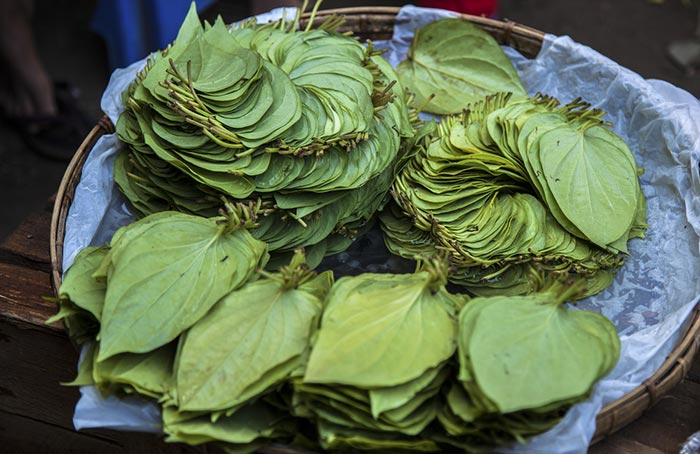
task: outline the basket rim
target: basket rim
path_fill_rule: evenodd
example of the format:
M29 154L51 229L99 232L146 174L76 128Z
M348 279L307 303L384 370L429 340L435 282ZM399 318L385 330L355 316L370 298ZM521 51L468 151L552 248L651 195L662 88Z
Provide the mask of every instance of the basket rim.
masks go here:
M598 442L640 417L644 412L685 378L700 348L700 303L698 303L686 320L682 333L677 343L659 368L641 384L628 393L604 406L596 415L596 428L591 444ZM65 232L65 225L71 203L82 172L82 167L97 140L105 134L114 133L114 126L106 115L101 118L76 151L65 172L57 191L51 219L50 234L51 284L57 296L62 277L63 243ZM519 39L527 40L532 44L539 42L538 51L546 34L536 29L510 21L501 21L478 16L462 14L462 18L489 30L502 32L500 43L511 45ZM357 18L363 16L373 17L386 16L384 19L392 20L398 13L401 7L348 7L317 11L316 19L335 14ZM280 450L280 446L260 449L259 453L276 454L285 453L290 454L302 452L294 450ZM310 13L303 13L302 20L310 18Z
M526 48L524 53L534 56L540 49L547 33L540 30L507 19L501 20L461 13L457 17L468 21L492 33L499 32L495 37L499 43L511 46L520 51ZM380 19L389 19L394 21L402 7L384 7L358 6L319 10L315 16L315 20L321 20L325 17L335 15L347 18L359 19L363 22ZM310 11L301 15L302 22L312 17ZM531 45L526 47L525 43Z
M90 131L78 148L75 154L69 163L65 171L56 194L51 218L49 243L50 247L51 281L55 296L57 296L62 277L63 257L63 244L65 233L65 227L69 209L81 174L83 165L93 146L101 136L114 131L109 119L105 114Z
M495 28L506 28L511 27L520 33L518 34L529 35L535 38L543 39L546 33L538 29L531 27L506 19L505 20L493 19L483 16L459 13L459 17L476 24ZM358 6L356 7L344 7L331 9L319 10L315 17L319 17L332 15L347 16L370 15L384 15L396 17L402 7L386 7ZM301 15L301 19L307 19L312 16L310 12L306 12Z

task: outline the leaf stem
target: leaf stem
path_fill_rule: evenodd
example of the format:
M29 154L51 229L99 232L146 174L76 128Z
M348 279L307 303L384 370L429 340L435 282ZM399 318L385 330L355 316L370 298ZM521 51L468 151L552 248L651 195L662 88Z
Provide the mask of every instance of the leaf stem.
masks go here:
M272 273L262 270L257 271L259 274L267 278L280 282L284 290L295 289L312 279L318 274L308 267L303 249L296 249L288 265L282 266L277 273Z
M259 197L256 201L251 200L247 204L242 202L232 203L224 197L221 198L224 203L224 208L220 209L219 213L223 218L218 222L222 227L222 232L231 233L241 229L250 230L258 227L257 218L262 206L262 201Z
M447 282L449 267L449 256L445 251L439 252L435 255L428 257L421 256L417 258L418 262L416 272L425 271L430 274L430 279L427 285L431 292L435 293L445 286Z

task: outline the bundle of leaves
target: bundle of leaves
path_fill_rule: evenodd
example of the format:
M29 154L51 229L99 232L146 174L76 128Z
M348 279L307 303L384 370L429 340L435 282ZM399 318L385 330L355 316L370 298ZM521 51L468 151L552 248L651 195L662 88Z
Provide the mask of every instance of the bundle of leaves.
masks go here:
M272 442L287 442L295 437L298 422L290 412L291 392L284 387L292 378L303 376L313 336L317 328L325 297L333 282L332 272L317 274L309 269L301 252L294 253L291 263L272 274L254 270L264 265L266 246L244 229L231 230L233 215L228 219L210 220L170 211L149 216L120 230L110 247L86 248L77 256L60 289L61 311L50 321L65 320L71 337L87 345L77 378L70 385L93 385L105 395L138 395L162 406L162 428L170 441L196 445L212 441L231 452L250 452ZM252 251L257 257L246 257Z
M297 251L288 265L282 267L278 273L270 274L263 272L260 279L250 282L222 298L213 309L185 334L180 337L168 396L163 399L163 430L168 436L167 440L195 444L206 442L224 443L241 452L248 452L272 442L288 441L295 437L297 423L290 411L291 396L286 384L295 377L303 376L311 345L322 312L324 299L333 282L332 272L316 273L308 269L303 253Z
M365 274L339 279L329 293L318 336L314 344L305 375L295 383L296 414L315 420L321 445L324 449L384 449L388 452L415 451L433 451L439 447L424 435L425 429L434 422L439 408L438 397L449 372L447 364L455 351L457 339L457 313L464 303L464 297L447 293L444 263L435 260L426 262L415 274Z
M530 436L546 431L558 423L570 406L587 398L594 384L612 370L619 358L620 345L615 326L603 315L593 312L567 308L564 302L569 299L576 299L582 290L581 282L564 284L549 281L545 290L524 296L499 296L475 298L468 302L459 314L458 357L458 375L444 390L444 400L438 414L441 429L432 435L434 439L471 452L516 441L523 442Z
M82 249L65 276L59 292L61 309L56 319L65 319L72 337L78 341L97 337L100 341L99 362L120 353L140 353L152 351L171 342L206 314L219 299L252 278L257 268L264 267L269 258L266 244L254 238L248 230L254 226L254 207L227 204L227 210L215 218L204 218L176 212L160 212L118 229L108 246Z
M224 216L208 219L176 212L163 212L152 215L121 228L115 234L109 246L83 248L76 257L73 264L66 272L59 291L60 311L49 322L63 320L70 336L76 343L89 345L74 385L94 385L105 394L139 394L156 399L163 397L170 381L177 339L204 316L222 297L254 277L256 268L264 266L269 258L266 245L250 235L250 212L245 207L228 205L229 210Z
M549 275L574 276L587 281L588 294L596 293L611 284L615 271L623 264L629 239L643 236L645 228L645 205L638 179L639 170L627 145L601 119L603 112L577 100L561 107L556 99L543 96L509 101L510 94L499 93L471 105L460 115L445 117L439 125L426 125L416 139L411 158L394 181L392 189L395 206L383 212L381 217L387 245L392 252L408 257L448 250L453 267L449 279L476 294L524 294L542 288Z
M413 134L403 89L390 65L369 46L334 30L342 21L334 16L312 30L313 17L304 30L297 30L299 20L258 24L252 20L230 30L220 18L212 25L201 26L193 5L173 45L152 57L132 85L122 94L126 109L117 122L118 137L129 146L116 160L114 179L137 213L144 216L167 209L211 217L220 207L220 195L239 201L258 200L264 210L254 235L268 244L271 252L290 252L299 247L307 247L311 265L327 254L345 249L352 238L384 202L403 137Z

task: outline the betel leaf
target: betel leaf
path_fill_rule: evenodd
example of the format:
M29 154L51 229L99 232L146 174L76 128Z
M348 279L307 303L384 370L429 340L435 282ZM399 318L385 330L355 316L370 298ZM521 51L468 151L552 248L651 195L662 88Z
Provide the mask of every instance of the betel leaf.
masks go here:
M373 430L349 428L341 425L319 420L318 425L320 445L326 450L337 452L350 452L365 451L393 453L428 452L442 452L441 447L433 441L422 437L411 437L396 433L390 433Z
M318 337L311 354L304 379L306 383L334 383L365 387L383 387L399 385L417 378L426 371L444 362L454 352L456 328L454 315L461 302L460 298L447 292L443 287L433 292L433 278L429 272L423 271L412 275L374 274L367 273L354 277L346 277L339 280L329 294Z
M58 293L59 297L56 301L60 304L59 312L47 320L46 324L62 321L72 340L80 344L88 340L93 340L99 329L106 288L104 280L94 278L93 274L108 253L108 247L86 247L77 254L71 267L66 271Z
M637 211L638 180L636 164L632 155L624 141L603 127L597 126L578 130L570 126L561 126L545 132L539 140L540 155L539 159L549 188L563 214L592 242L603 247L622 237L630 227Z
M84 345L84 350L82 354L82 357L78 364L78 373L75 379L70 382L66 382L60 383L64 386L88 386L96 384L93 377L94 358L98 344L94 342Z
M417 378L401 385L386 388L370 389L369 395L371 406L372 416L376 418L383 413L400 407L415 399L418 394L433 384L433 382L437 382L438 388L444 379L445 367L436 367Z
M151 352L141 354L125 353L113 356L101 362L95 362L92 366L92 377L96 386L105 395L116 392L123 391L128 393L134 391L141 395L153 398L160 398L165 394L167 386L171 379L173 361L175 353L175 343L170 343Z
M432 95L436 96L423 107L424 111L437 114L452 114L461 112L468 104L485 95L498 92L512 92L514 99L528 96L511 62L491 35L465 20L457 19L442 19L431 23L416 31L406 60L400 63L397 69L400 80L416 97L415 105L422 106Z
M193 445L214 441L227 443L230 448L236 447L245 452L252 452L269 443L272 438L291 438L296 428L296 422L287 415L272 406L262 402L257 402L243 408L232 415L219 418L213 423L209 414L197 415L183 414L171 407L164 408L163 415L163 429L167 436L166 441L173 442L183 442ZM263 443L254 445L255 441Z
M105 295L105 284L103 281L93 278L92 275L107 254L108 248L104 247L88 247L81 250L76 256L73 264L66 272L59 290L59 297L68 299L77 306L93 315L96 320L100 321Z
M610 371L619 357L620 344L614 325L601 314L588 311L569 309L563 305L561 297L548 291L525 296L477 298L468 303L460 315L460 332L459 337L460 379L472 384L466 388L475 391L474 382L479 393L495 405L501 414L528 409L536 409L585 397L595 382Z
M256 396L250 394L250 388L263 383L262 391L280 382L303 363L304 357L310 346L310 336L315 330L323 305L323 295L318 294L319 288L329 284L329 271L303 284L288 288L288 280L277 275L252 282L227 295L181 339L176 375L179 409L185 411L222 410L238 405ZM282 268L291 275L302 276L306 273L303 261L292 268ZM231 342L220 342L227 337Z
M141 353L153 350L169 342L200 319L221 297L244 283L258 266L263 265L267 261L266 244L254 239L246 229L231 230L229 223L219 218L207 219L173 212L168 215L162 215L138 235L121 234L110 252L110 268L100 334L101 345L98 362L121 352Z

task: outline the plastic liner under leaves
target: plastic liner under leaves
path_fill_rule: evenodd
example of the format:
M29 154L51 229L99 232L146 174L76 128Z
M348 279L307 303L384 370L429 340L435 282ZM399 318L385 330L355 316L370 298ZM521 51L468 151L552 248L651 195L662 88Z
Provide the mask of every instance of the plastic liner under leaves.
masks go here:
M505 453L585 453L595 430L595 417L602 407L631 391L656 371L677 343L685 323L700 294L700 153L700 103L690 94L662 81L648 80L569 38L547 35L537 59L527 59L511 48L505 48L530 94L541 92L554 96L564 103L579 97L608 112L606 119L614 124L613 129L627 141L644 173L640 179L646 197L649 229L645 240L633 240L630 244L632 254L609 289L579 303L579 307L600 311L614 322L621 336L621 359L615 369L597 385L590 399L573 407L559 425L525 444L500 449ZM120 147L114 133L102 137L94 147L85 164L66 223L63 270L67 269L80 249L86 246L104 244L118 227L134 220L112 181L112 162ZM75 428L104 427L127 430L158 431L159 415L155 406L132 401L125 403L114 398L104 399L92 388L84 388L74 416ZM394 66L404 58L415 28L442 17L453 17L454 13L406 6L398 14L393 41L374 44L390 50L386 57ZM401 263L394 258L384 260L361 252L355 256L352 249L333 258L332 267L354 275L366 269L373 272L388 271ZM101 102L103 109L115 123L121 111L120 94L143 64L143 60L114 73ZM374 251L381 247L381 236L375 234L356 240L356 250ZM282 10L273 10L264 20L281 17Z

